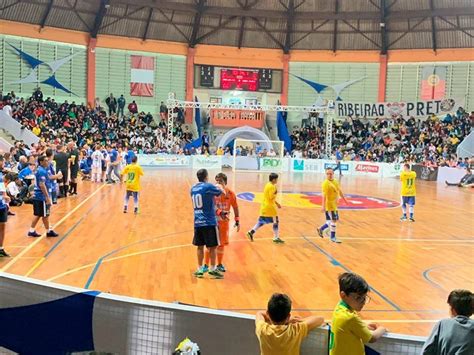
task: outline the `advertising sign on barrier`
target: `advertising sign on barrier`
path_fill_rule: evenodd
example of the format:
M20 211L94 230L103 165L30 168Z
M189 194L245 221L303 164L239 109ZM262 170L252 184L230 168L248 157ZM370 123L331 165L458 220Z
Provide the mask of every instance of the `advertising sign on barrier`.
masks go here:
M171 167L186 167L190 165L190 156L172 155L168 155L146 154L139 154L138 157L138 163L142 166L148 166Z
M381 176L382 174L382 166L377 163L361 162L353 162L353 174L356 175L364 175Z
M297 172L322 173L322 166L321 161L314 159L292 159L292 161L291 170Z
M415 164L417 165L412 166L413 171L415 171L417 175L417 179L418 178L422 180L432 181L436 181L437 180L438 172L438 168L428 167L421 165Z
M192 168L195 169L202 169L200 168L209 169L221 169L222 165L222 156L193 156L192 159Z
M259 159L259 170L264 171L276 171L274 172L283 171L288 171L289 167L289 158L264 157Z
M324 170L328 169L329 168L335 169L337 165L337 163L333 161L323 161L324 163ZM341 162L341 170L344 172L350 172L350 162Z
M400 175L401 169L401 164L399 163L382 163L382 173L383 177L395 177Z

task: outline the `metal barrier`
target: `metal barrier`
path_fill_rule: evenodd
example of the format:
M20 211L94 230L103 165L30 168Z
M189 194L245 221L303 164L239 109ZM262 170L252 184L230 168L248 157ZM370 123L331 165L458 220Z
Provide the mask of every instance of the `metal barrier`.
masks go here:
M22 128L22 126L19 122L14 119L3 110L0 110L0 128L4 129L7 133L11 135L17 140L21 140L25 142L29 146L34 143L38 143L40 139L27 128Z
M223 354L230 355L259 354L259 346L254 331L254 317L249 315L189 306L150 301L90 291L27 278L4 273L0 273L0 348L0 352L7 353L76 353L88 351L104 352L118 354L171 354L178 343L187 337L198 344L203 355ZM419 354L425 338L389 334L370 347L384 354ZM301 354L328 354L328 328L318 328L310 333L302 345Z

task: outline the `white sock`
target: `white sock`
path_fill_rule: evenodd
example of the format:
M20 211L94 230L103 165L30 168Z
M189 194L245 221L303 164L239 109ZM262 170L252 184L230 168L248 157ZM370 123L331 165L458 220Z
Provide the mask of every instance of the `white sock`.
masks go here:
M32 233L35 232L35 228L30 228L29 231L30 232Z

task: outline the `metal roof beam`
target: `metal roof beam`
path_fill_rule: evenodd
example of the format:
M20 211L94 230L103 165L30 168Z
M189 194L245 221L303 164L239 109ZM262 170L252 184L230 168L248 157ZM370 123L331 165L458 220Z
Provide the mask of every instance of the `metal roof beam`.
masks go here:
M151 22L151 17L152 19L154 9L152 8L149 9L149 13L148 15L146 24L143 36L142 35L142 39L144 42L147 38L148 33L150 24Z
M109 5L109 0L101 0L99 10L96 16L94 23L94 25L89 35L93 38L97 38L97 35L101 26Z
M201 19L203 14L205 10L205 6L206 0L199 0L198 5L197 3L196 9L197 11L195 15L194 20L192 31L189 43L188 42L189 47L193 48L197 43L198 45L197 38L200 26Z
M431 29L432 47L433 51L437 52L437 39L436 34L435 17L431 17ZM434 7L433 0L429 0L430 10L433 11L434 9Z
M380 26L381 48L381 53L382 55L386 55L388 50L388 45L387 24L387 16L389 11L389 7L387 3L387 0L381 0L380 9ZM392 5L394 4L393 2Z
M285 42L283 48L283 52L288 55L291 49L291 38L293 31L294 21L295 9L296 9L295 5L294 0L289 0L289 2L287 8L287 24L286 29Z
M335 20L334 21L333 38L332 51L335 53L337 49L337 32L338 22L339 21ZM335 10L334 12L337 16L339 9L339 0L335 0Z
M50 13L53 6L54 0L50 0L48 4L45 12L41 20L40 25L40 29L43 29L46 23Z
M224 28L225 24L226 25L237 18L237 16L231 16L223 22L218 25L220 26L214 27L213 28L213 29L196 39L197 43L199 43L204 39L218 31Z
M239 50L242 46L244 33L245 27L246 17L242 17L239 31L238 44L238 45Z
M281 43L266 27L260 23L260 22L257 18L251 17L253 21L257 24L257 26L265 32L281 49L284 49L284 44Z

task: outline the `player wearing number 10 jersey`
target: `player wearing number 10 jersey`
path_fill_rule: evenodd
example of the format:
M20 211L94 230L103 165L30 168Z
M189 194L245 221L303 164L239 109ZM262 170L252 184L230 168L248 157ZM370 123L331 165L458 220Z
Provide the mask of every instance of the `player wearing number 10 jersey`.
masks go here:
M197 246L198 269L194 274L197 278L202 278L205 272L203 263L204 255L204 245L209 251L211 268L208 273L215 278L223 278L223 274L216 269L216 250L220 243L217 225L215 203L214 198L221 195L225 190L219 185L215 185L208 183L208 171L205 169L199 169L197 173L198 182L191 189L191 195L194 212L194 232L193 245ZM220 217L225 217L226 212L222 211Z
M138 199L140 188L140 178L144 175L143 170L137 163L137 158L138 157L134 156L131 163L124 168L120 176L120 181L123 181L123 176L126 176L126 193L124 203L124 208L123 212L127 213L129 198L133 196L134 202L134 213L137 214L138 212Z
M402 222L407 220L406 206L409 205L409 220L414 223L414 209L416 192L416 188L415 181L417 176L415 171L411 171L410 164L404 164L403 170L400 175L400 179L402 184L401 189L401 203L403 215L400 219Z

